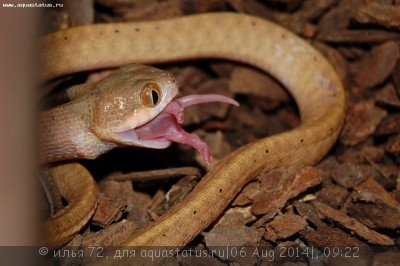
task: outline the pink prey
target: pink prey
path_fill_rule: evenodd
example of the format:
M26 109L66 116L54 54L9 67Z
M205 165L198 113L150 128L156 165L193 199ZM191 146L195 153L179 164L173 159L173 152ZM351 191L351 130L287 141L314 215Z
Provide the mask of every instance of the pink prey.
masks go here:
M191 146L200 152L206 162L210 165L212 158L209 146L196 135L186 132L180 125L184 120L184 108L197 104L213 102L220 102L239 106L238 102L226 96L215 94L206 94L202 95L190 95L179 98L172 101L153 119L147 123L134 129L136 133L139 141L145 141L147 147L160 148L165 148L169 146L174 142L185 144Z

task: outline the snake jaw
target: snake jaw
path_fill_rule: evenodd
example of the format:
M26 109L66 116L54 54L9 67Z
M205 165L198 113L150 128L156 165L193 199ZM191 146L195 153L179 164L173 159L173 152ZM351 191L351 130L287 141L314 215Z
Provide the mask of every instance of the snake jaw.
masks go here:
M160 85L163 89L164 92L159 96L160 98L159 102L156 106L146 107L141 104L136 108L124 107L126 108L121 108L121 112L125 112L126 116L125 118L113 120L118 121L119 125L113 126L115 132L124 132L141 126L147 123L153 119L165 109L177 94L178 90L177 83L166 82ZM130 96L133 98L135 96Z
M211 151L207 144L201 140L198 136L186 132L180 125L184 120L184 108L196 104L212 102L216 101L235 105L238 106L237 102L230 98L225 96L214 94L208 94L204 95L192 95L179 98L172 101L153 119L147 123L143 125L133 129L118 133L116 133L120 141L128 145L140 146L149 148L162 149L168 147L174 142L190 145L199 151L207 163L211 163Z

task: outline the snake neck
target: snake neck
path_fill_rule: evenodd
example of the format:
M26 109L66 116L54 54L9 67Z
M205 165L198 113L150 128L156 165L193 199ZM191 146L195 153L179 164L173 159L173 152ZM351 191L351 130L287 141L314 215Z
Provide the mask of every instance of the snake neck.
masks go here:
M40 142L39 155L41 163L48 163L57 161L75 159L80 158L93 159L115 147L116 144L105 142L95 136L90 129L90 125L92 118L90 102L76 100L44 112L40 116Z

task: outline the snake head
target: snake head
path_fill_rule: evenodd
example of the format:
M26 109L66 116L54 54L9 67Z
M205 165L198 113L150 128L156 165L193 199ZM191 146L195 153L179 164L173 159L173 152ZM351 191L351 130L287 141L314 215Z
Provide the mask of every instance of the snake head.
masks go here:
M178 90L175 78L171 73L151 67L135 64L129 64L118 69L106 77L94 84L94 88L90 91L92 110L92 120L90 124L90 130L100 139L104 141L111 142L121 145L130 145L141 146L133 141L121 138L119 134L136 128L154 119L168 104L176 95Z
M173 75L168 72L142 65L130 64L120 68L101 80L93 84L75 88L69 92L72 98L82 97L83 101L91 107L91 117L90 130L100 141L116 144L120 146L135 146L160 149L168 147L172 142L176 142L192 146L202 154L206 162L211 163L211 153L209 147L198 136L185 132L180 125L184 119L184 108L195 104L213 102L217 101L237 105L237 102L228 97L214 94L200 95L192 95L173 100L178 91L176 81Z

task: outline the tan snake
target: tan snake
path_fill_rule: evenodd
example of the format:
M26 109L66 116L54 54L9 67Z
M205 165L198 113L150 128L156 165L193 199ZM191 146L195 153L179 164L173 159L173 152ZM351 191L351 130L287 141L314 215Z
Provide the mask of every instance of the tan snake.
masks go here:
M43 41L40 80L44 81L62 75L92 69L115 67L134 62L149 64L201 58L222 58L246 63L273 75L288 89L295 99L299 108L302 122L300 126L288 132L259 140L244 146L231 153L206 175L186 199L148 227L139 232L121 245L173 246L187 244L206 227L217 218L243 186L262 172L281 166L301 166L313 164L321 160L337 139L344 118L345 100L344 91L340 81L334 70L324 57L305 41L286 30L266 20L250 16L224 13L212 13L171 19L162 21L95 25L70 29L45 36ZM71 183L67 190L75 190L75 195L80 193L79 176L72 176L68 179L63 179L61 183ZM82 221L59 220L59 222L67 227L75 226ZM92 197L89 205L88 201L80 202L89 210L93 210L95 201ZM92 211L86 213L88 221ZM94 197L95 193L88 196Z

